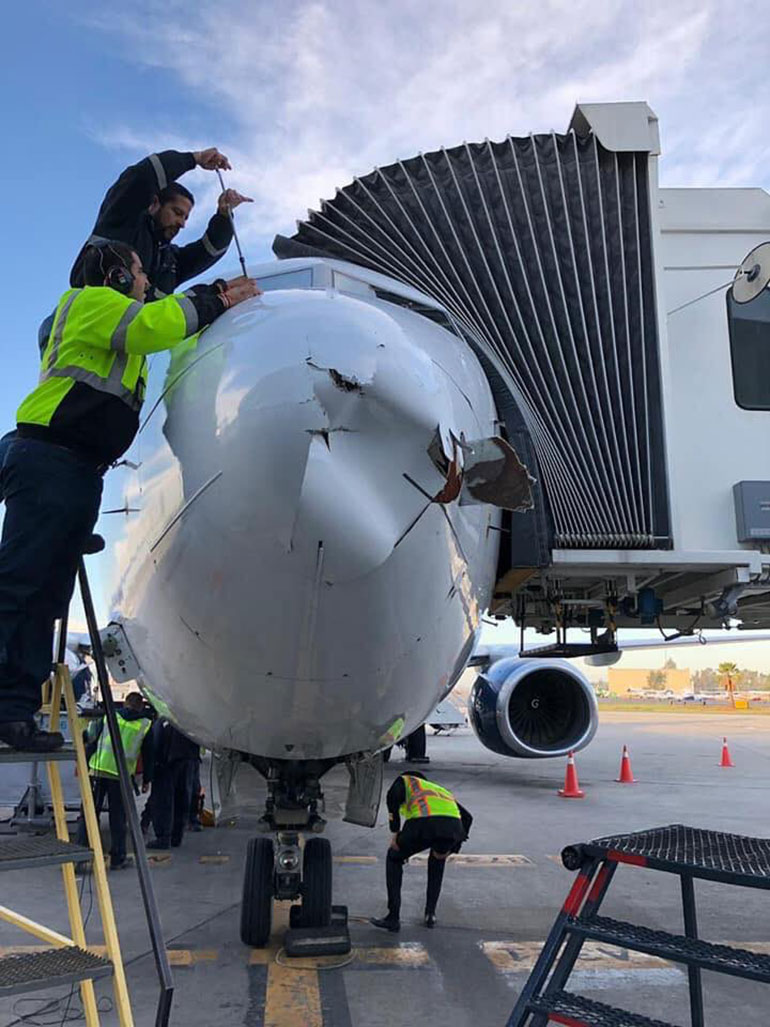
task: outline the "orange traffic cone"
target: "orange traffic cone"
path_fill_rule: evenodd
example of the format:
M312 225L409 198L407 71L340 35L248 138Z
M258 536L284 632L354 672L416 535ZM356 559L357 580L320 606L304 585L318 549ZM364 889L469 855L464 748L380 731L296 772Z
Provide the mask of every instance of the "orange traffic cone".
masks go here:
M625 744L623 747L620 771L620 775L615 781L619 783L635 783L631 767L630 758L627 746Z
M575 764L574 755L571 750L568 755L568 760L566 770L564 788L558 791L559 796L565 798L584 798L584 792L580 789Z
M721 756L720 767L726 768L730 768L734 767L729 751L726 737L723 737L722 753Z

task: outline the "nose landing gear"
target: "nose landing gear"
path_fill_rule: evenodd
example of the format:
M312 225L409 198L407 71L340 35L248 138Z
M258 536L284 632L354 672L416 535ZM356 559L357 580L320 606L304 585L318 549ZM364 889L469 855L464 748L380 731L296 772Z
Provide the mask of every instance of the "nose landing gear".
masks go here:
M283 776L281 767L272 764L259 769L267 779L268 789L265 813L259 822L263 830L275 832L275 839L261 836L251 839L248 844L243 886L240 935L244 944L254 947L266 947L271 935L273 901L300 900L290 911L290 933L311 932L315 942L322 947L324 930L329 930L333 919L332 894L332 850L328 840L317 835L326 823L317 811L324 801L316 775L299 778L296 765L291 766L291 777ZM339 916L335 916L335 938L338 947L340 933ZM312 832L301 847L303 832ZM285 948L290 951L288 934Z

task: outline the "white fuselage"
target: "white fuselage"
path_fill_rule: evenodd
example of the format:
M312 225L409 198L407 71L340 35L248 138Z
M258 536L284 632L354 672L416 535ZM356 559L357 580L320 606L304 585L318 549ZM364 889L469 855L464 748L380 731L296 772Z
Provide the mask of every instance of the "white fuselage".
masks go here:
M422 315L376 297L370 283L415 300L419 295L378 275L333 262L295 259L253 269L268 292L222 316L190 350L156 356L152 362L143 426L124 466L109 472L104 508L128 512L104 514L100 525L109 542L102 578L112 601L112 618L122 624L149 692L183 729L208 746L291 760L335 757L380 748L422 723L464 668L494 583L500 513L489 506L429 502L447 484L437 450L452 458L453 441L497 435L495 408L484 372L465 341Z

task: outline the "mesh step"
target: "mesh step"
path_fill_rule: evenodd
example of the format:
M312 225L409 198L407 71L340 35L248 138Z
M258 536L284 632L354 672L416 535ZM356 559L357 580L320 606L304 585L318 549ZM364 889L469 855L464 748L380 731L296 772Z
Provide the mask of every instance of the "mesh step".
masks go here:
M633 1013L565 992L559 992L549 997L543 996L533 1000L527 1005L530 1011L548 1014L550 1022L565 1025L569 1027L676 1027L669 1023Z
M565 849L562 855L567 869L577 869L584 855L603 857L671 872L689 871L695 876L755 887L770 888L770 839L738 835L675 824L622 835L609 836Z
M15 750L4 744L0 744L0 763L19 763L61 761L74 761L76 757L75 748L70 744L66 744L61 748L53 752L44 753Z
M53 834L38 836L21 835L0 840L0 871L59 864L91 859L93 854L90 849L71 842L61 841Z
M570 918L566 928L585 937L657 956L673 961L701 967L709 970L766 982L770 982L770 956L724 945L719 945L603 917L595 917L585 920Z
M89 978L94 979L112 975L112 963L102 957L73 946L64 948L50 949L32 953L14 954L0 958L0 995L10 995L71 983Z

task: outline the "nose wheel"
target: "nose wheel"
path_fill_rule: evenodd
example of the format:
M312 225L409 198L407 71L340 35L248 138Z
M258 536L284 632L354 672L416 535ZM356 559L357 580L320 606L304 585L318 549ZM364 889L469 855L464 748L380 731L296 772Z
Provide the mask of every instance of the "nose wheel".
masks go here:
M331 845L327 839L319 837L310 837L305 844L303 860L302 905L301 920L304 927L326 927L331 923L332 907L332 856Z
M264 947L268 942L271 934L274 887L274 846L272 838L258 837L250 840L248 844L242 898L240 936L244 944L254 947Z
M326 928L332 923L332 850L328 839L312 836L305 842L302 865L302 876L283 872L281 862L282 849L276 861L274 841L270 838L258 837L250 840L247 851L242 898L240 935L243 944L259 948L267 946L271 934L273 902L275 898L287 900L301 898L301 905L291 906L289 925L293 928Z

